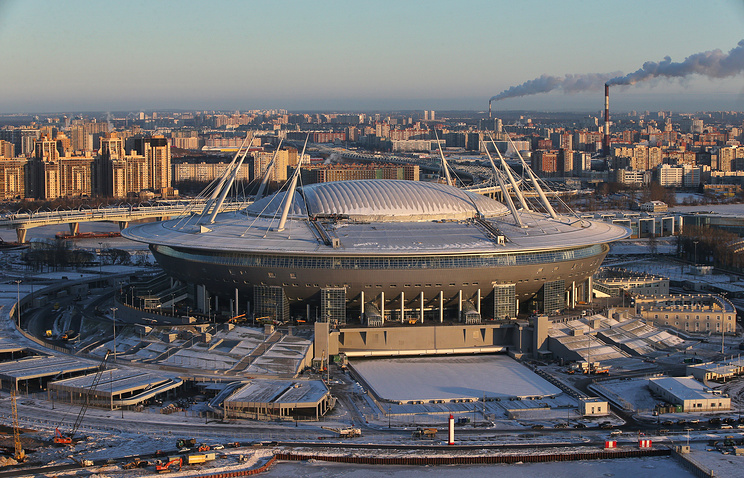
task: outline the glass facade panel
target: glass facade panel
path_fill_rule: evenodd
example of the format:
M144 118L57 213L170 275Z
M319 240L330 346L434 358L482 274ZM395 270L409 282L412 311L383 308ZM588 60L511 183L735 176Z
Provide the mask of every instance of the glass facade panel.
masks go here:
M507 319L516 317L516 284L499 284L494 287L494 319Z
M289 320L289 304L283 288L278 286L254 285L254 295L255 313L257 318L263 317L267 317L277 321L282 322Z
M440 269L479 268L520 265L545 264L581 260L601 254L607 246L599 244L585 247L537 252L488 253L478 254L406 256L302 256L287 254L260 254L232 252L189 250L160 245L151 246L159 253L171 257L191 261L228 266L303 269L326 269L330 270L359 269L385 270L392 269Z
M318 319L321 322L329 322L337 325L346 323L346 288L323 288L321 291L321 313Z

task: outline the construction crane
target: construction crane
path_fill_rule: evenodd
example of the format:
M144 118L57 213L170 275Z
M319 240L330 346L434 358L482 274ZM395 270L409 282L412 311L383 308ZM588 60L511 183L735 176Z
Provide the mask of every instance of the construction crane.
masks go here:
M55 428L55 435L52 441L56 444L63 445L72 444L73 439L85 415L90 403L90 393L86 393L81 408L73 425L69 433L65 434L59 431L59 427ZM107 361L112 351L108 350L98 367L98 369L88 392L93 392L96 390L106 366Z
M25 451L23 450L20 438L20 432L18 418L16 397L16 392L15 388L11 388L11 403L13 424L14 440L14 459L18 462L24 462L26 458Z

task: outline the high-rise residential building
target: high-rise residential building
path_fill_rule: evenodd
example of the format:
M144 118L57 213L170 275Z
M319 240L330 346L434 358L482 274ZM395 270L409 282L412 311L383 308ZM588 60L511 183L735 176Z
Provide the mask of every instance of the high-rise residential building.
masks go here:
M99 138L109 131L110 127L108 122L87 121L78 119L73 121L70 130L71 147L73 151L80 152L93 151L95 147L99 144Z
M176 184L185 181L192 181L205 183L210 182L219 177L227 170L228 163L223 162L215 163L198 162L200 163L185 163L173 164L173 183ZM244 162L236 175L236 180L251 181L251 172L253 168L251 164Z
M57 143L57 147L60 157L68 156L72 155L71 140L61 131L56 134L55 139Z
M145 157L147 168L149 183L144 189L162 190L171 186L171 154L169 140L163 136L157 135L152 137L138 138L133 138L133 149L140 155Z
M93 191L92 183L94 158L91 156L75 156L59 158L58 166L59 188L58 197L86 197L92 195Z
M103 195L117 197L125 197L131 194L137 194L145 190L164 191L171 188L172 177L170 147L167 139L161 136L141 138L129 138L125 141L116 133L110 133L101 138L99 154L96 159L94 190ZM131 154L126 154L126 150L131 148Z
M34 143L34 159L47 161L50 162L57 161L59 158L56 141L52 140L49 136L44 135Z
M729 172L735 170L735 161L737 154L737 147L729 146L721 147L718 153L718 168L720 171Z
M14 156L15 147L12 142L4 140L0 140L0 159L8 159L16 157Z
M560 149L558 157L558 171L565 177L569 177L573 175L574 171L574 163L573 152L569 149Z
M559 151L555 150L536 150L532 156L532 168L538 175L553 176L558 172L558 157Z
M676 167L665 164L661 164L657 170L659 184L664 187L679 187L683 186L683 174L684 172L682 167Z
M23 156L28 157L34 152L34 143L41 135L40 130L31 128L18 128L7 126L0 129L0 139L12 143L14 147L14 154L17 156Z
M126 189L126 164L123 140L114 131L101 138L99 154L95 162L94 188L96 192L104 196L111 197L125 197L128 191Z
M293 148L290 148L276 152L276 156L275 163L272 170L270 181L286 181L288 168L297 166L299 155L297 150ZM253 175L251 179L259 178L263 176L274 156L274 152L263 151L253 152Z
M28 160L24 158L2 158L0 161L0 199L6 200L21 199L26 198L26 171Z
M302 176L302 180L304 184L329 182L334 181L360 180L367 179L393 179L413 181L418 181L420 177L419 165L404 165L382 164L369 163L371 164L325 164L304 166L301 172Z

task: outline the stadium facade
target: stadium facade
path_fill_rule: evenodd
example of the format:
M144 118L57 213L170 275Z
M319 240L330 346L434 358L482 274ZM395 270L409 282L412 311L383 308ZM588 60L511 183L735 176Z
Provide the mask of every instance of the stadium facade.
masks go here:
M381 325L390 320L413 324L453 320L477 323L483 318L514 318L520 309L548 313L591 298L591 276L596 272L613 241L629 236L629 229L609 223L510 207L487 197L445 184L396 180L361 180L311 184L268 196L239 211L213 214L209 221L198 215L130 227L122 233L131 240L147 243L159 264L172 276L194 286L202 308L208 308L212 297L221 297L240 313L249 301L254 314L282 320L300 316L324 322L340 322L360 318L365 325Z

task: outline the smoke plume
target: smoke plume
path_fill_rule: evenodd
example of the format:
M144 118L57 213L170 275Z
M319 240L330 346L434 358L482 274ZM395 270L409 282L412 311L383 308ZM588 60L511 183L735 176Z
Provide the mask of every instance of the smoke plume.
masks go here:
M670 78L683 77L693 74L698 74L713 78L724 78L736 75L744 70L744 40L740 40L737 47L730 50L727 54L718 49L694 54L688 57L682 62L672 62L670 57L666 57L660 62L646 62L640 69L627 75L611 79L607 84L612 85L630 85L656 77L666 77Z
M516 86L511 87L488 100L493 101L542 93L559 90L569 93L593 90L599 90L606 83L610 85L632 85L636 83L658 77L683 77L693 74L698 74L714 78L724 78L733 76L744 71L744 39L736 47L730 50L727 54L718 49L694 54L688 57L682 62L672 62L668 56L660 62L646 62L639 70L623 76L622 72L568 75L563 77L544 75Z
M572 93L590 90L598 90L602 88L607 81L620 75L621 71L604 74L600 73L586 74L568 74L563 77L544 75L508 89L491 98L490 101L495 101L509 98L518 97L548 92L559 89L568 93Z
M324 160L323 164L326 165L341 163L342 161L342 157L339 153L335 152L333 152Z

